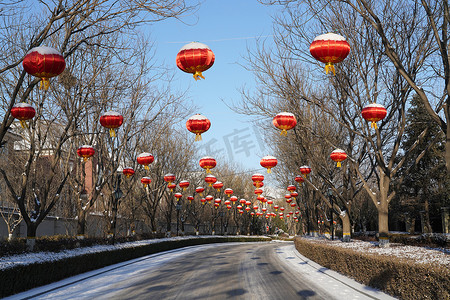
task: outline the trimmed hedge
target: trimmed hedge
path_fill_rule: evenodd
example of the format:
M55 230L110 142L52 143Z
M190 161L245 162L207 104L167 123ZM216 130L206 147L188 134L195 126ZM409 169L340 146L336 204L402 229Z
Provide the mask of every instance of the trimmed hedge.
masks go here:
M324 267L328 268L350 277L363 284L376 288L396 297L403 299L450 299L450 270L443 266L428 264L421 264L404 260L391 256L371 255L347 249L316 243L307 240L297 236L294 241L296 249L303 255Z
M27 265L23 265L8 269L0 270L0 298L4 297L67 278L75 275L107 266L159 252L197 245L214 243L237 242L250 242L269 241L271 238L259 237L213 237L209 238L195 238L191 239L167 241L140 246L132 248L123 248L111 251L87 254L68 258L61 260Z

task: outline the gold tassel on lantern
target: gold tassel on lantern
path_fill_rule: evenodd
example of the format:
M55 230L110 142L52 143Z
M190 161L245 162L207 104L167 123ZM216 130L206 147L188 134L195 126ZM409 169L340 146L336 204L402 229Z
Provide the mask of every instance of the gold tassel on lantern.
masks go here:
M109 131L110 137L116 137L115 130L112 128L110 128Z
M325 67L325 71L328 76L329 71L332 71L334 75L336 75L335 73L335 69L333 63L329 62L330 63L326 63Z
M196 133L195 140L196 141L201 141L202 139L201 134L200 133Z

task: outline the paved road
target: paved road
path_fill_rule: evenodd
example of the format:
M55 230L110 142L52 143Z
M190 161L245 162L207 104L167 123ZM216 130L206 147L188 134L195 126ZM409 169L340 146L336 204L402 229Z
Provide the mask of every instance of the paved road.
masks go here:
M337 279L323 271L320 267L300 256L291 243L269 242L271 243L231 243L190 247L154 255L80 275L48 286L35 289L12 297L12 299L259 299L390 299L386 295L371 291L363 286L357 288L344 277Z

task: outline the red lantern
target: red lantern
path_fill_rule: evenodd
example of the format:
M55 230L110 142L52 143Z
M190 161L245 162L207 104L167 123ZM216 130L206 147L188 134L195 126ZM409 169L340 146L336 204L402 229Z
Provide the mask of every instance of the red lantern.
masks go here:
M244 199L240 199L239 203L243 205L245 205L246 202L248 202Z
M333 33L328 33L326 34L322 34L315 38L313 42L310 46L310 52L313 57L317 60L327 64L325 67L326 75L331 70L335 76L334 64L342 61L346 58L350 51L350 47L349 45L343 36Z
M135 170L133 168L129 167L125 167L123 170L123 174L128 178L133 175L135 174Z
M260 208L256 205L254 206L253 207L254 210L258 210Z
M145 189L151 182L152 181L150 177L143 177L142 179L141 177L141 182L144 186Z
M274 205L275 212L276 211L277 211L279 207L278 205Z
M15 105L14 105L11 110L11 115L15 118L19 120L22 127L22 128L26 128L28 126L27 125L26 121L31 119L35 116L36 112L34 108L29 104L25 103L19 103Z
M167 186L170 191L173 192L174 188L175 189L177 185L173 183L169 183L168 186Z
M341 149L336 149L330 154L330 158L334 161L337 162L337 167L341 167L341 162L345 160L347 157L347 155L345 151Z
M307 174L309 174L311 172L311 168L308 166L305 165L300 167L300 171L306 178Z
M197 187L195 191L197 192L195 193L198 193L202 198L202 193L203 193L205 189L202 187Z
M164 177L164 181L169 182L167 183L171 183L174 182L176 178L174 174L168 173L170 174L166 174Z
M287 202L290 203L292 201L291 198L291 194L285 194L285 196L284 196ZM289 202L287 201L290 200Z
M264 203L265 198L262 196L258 195L257 198L257 200L263 203Z
M280 211L284 211L286 209L284 207L280 207Z
M221 199L220 198L216 198L214 201L215 204L220 204L221 203Z
M211 185L217 181L217 178L213 175L209 175L211 174L207 175L206 174L205 181L205 182L209 184L210 187L213 186Z
M105 113L100 117L100 124L104 127L109 129L110 137L116 137L115 130L116 128L120 127L123 123L123 116L116 112L112 111L109 111Z
M239 199L235 196L231 196L230 199L230 200L232 203L233 204Z
M218 207L219 209L220 203L214 203L214 207L217 209Z
M209 195L205 197L209 204L210 202L211 204L211 201L215 198L213 196Z
M82 157L85 163L90 157L91 157L95 154L95 150L92 146L88 145L84 145L80 147L79 147L77 151L78 156Z
M267 210L267 208L263 207L262 210L264 212L268 211Z
M262 167L267 168L267 173L271 173L271 168L275 167L276 166L278 161L277 160L275 157L271 156L266 156L261 159L260 164Z
M236 208L239 210L241 210L243 207L240 205L239 204Z
M205 198L201 198L200 200L203 205L205 204L207 200Z
M228 188L224 190L224 192L227 196L228 194L228 198L229 196L230 198L233 193L233 190L230 188Z
M243 210L239 210L239 214L243 215L241 214L243 214Z
M182 194L180 193L175 193L174 196L178 202L182 197Z
M267 199L263 197L263 199L260 200L263 203L266 203L268 200ZM258 200L259 200L259 199Z
M291 193L295 191L296 189L297 188L293 185L289 185L287 188L287 190L291 192Z
M245 209L247 212L251 210L251 208L249 207L245 207Z
M195 141L199 141L202 140L201 135L201 134L205 132L210 128L211 124L210 120L208 119L204 116L200 114L196 114L188 119L186 123L186 128L191 132L196 134Z
M263 190L258 188L256 189L255 189L254 193L259 196L260 195L263 193Z
M302 182L304 182L304 178L302 176L298 175L297 175L294 180L301 185Z
M262 182L264 179L264 175L257 173L255 174L253 174L252 177L253 184L258 188L258 187L262 187L263 185L262 186Z
M65 67L65 61L63 56L55 49L50 47L44 46L39 46L41 47L36 47L29 50L23 60L23 67L26 72L31 75L37 77L41 78L40 88L42 89L48 90L50 83L48 78L54 77L60 74L64 71Z
M231 205L231 201L230 200L226 200L225 202L224 200L224 205L227 205L225 206Z
M189 181L183 180L184 181L180 181L178 185L182 188L184 189L182 190L186 190L189 186L190 185Z
M375 129L377 129L377 124L375 123L385 118L387 114L387 110L386 109L383 105L375 103L373 103L364 107L361 112L364 119L368 121L371 121L371 127Z
M273 123L275 127L282 130L280 134L283 135L287 136L287 130L289 130L295 127L297 123L296 119L293 113L283 112L276 115L273 120Z
M192 196L188 196L187 199L188 199L190 203L194 200L194 197Z
M154 156L149 153L144 152L144 153L139 154L137 157L137 163L143 165L144 165L145 169L148 170L149 170L149 166L148 165L152 163L154 160Z
M208 46L204 44L197 42L192 42L187 44L181 48L177 55L176 60L177 67L181 70L187 73L192 73L195 80L199 80L201 78L205 79L202 74L202 72L207 70L214 64L215 58L214 54Z
M226 206L228 210L229 210L233 207L230 205L228 205Z
M295 200L296 196L297 198L299 194L296 192L292 192L291 195L294 200Z
M291 203L290 206L294 208L295 206L296 208L296 203Z
M213 184L213 188L217 190L219 193L220 191L220 189L225 185L221 182L217 182Z
M252 203L250 201L246 201L245 204L246 206L250 206Z
M210 157L204 157L200 159L199 164L201 168L206 169L207 174L208 173L211 173L210 169L214 168L216 165L216 161L214 158Z
M273 200L267 200L267 203L270 207L273 203Z

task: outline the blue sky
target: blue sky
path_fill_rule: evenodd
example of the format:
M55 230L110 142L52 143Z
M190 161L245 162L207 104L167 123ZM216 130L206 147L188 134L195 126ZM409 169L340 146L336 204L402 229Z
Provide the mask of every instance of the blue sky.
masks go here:
M150 26L151 37L157 48L156 53L157 59L173 66L177 73L174 86L181 89L188 89L189 96L199 108L198 112L209 118L212 124L210 130L202 135L201 148L201 154L215 156L220 164L222 159L227 159L238 163L247 169L261 169L259 162L262 156L269 155L270 150L263 143L260 134L251 124L248 117L234 113L223 102L229 103L239 101L240 97L239 88L243 86L254 87L254 79L252 74L244 69L240 64L245 64L245 58L248 48L254 48L257 37L262 37L271 43L272 27L272 16L278 8L265 6L254 0L207 0L202 3L200 8L196 14L182 19L185 23L175 20L167 20ZM215 63L211 68L203 73L205 80L195 81L191 74L184 73L176 68L175 57L182 46L191 41L196 41L207 44L215 54Z

